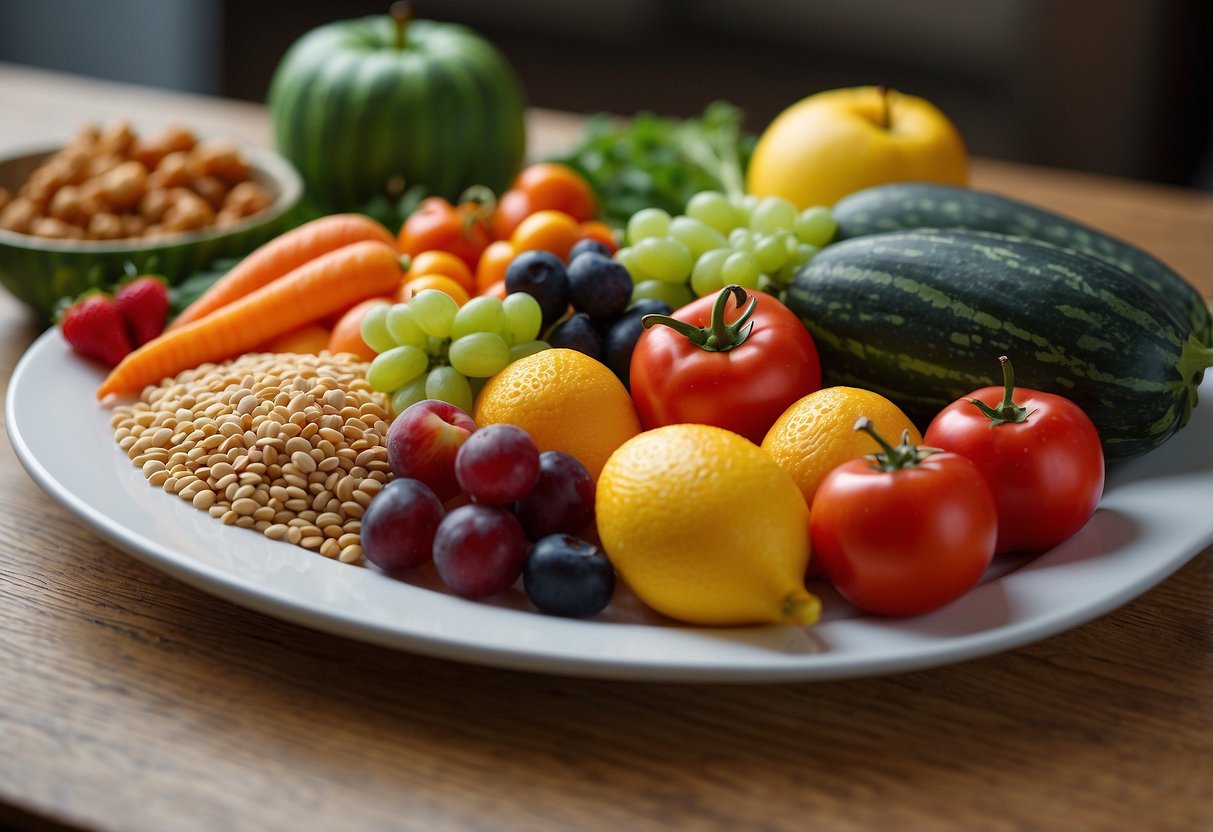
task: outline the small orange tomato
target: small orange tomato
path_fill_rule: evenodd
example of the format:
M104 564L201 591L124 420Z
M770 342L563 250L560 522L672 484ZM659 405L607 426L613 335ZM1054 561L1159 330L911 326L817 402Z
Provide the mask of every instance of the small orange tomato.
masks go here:
M481 206L472 202L454 206L441 197L431 197L422 201L417 210L408 217L398 233L398 245L400 252L414 256L429 250L439 250L451 252L460 258L471 268L489 241L489 234L480 215Z
M521 171L515 181L513 188L528 194L534 210L558 210L570 215L576 222L584 222L593 219L597 212L595 195L589 184L573 169L560 163L545 162L529 165Z
M498 199L495 209L490 222L491 235L494 240L508 240L523 219L535 212L538 208L532 204L531 198L526 192L515 189L511 189L502 194Z
M494 283L503 280L507 269L517 253L512 244L506 240L499 240L490 244L482 254L477 267L476 276L476 288L478 293L483 293L486 288Z
M330 339L330 331L321 324L313 323L276 337L264 345L262 349L267 352L280 353L315 354L327 349Z
M566 259L569 251L581 238L580 230L577 222L567 214L556 210L541 210L531 215L522 221L511 237L511 241L516 251L541 250L549 251L562 259Z
M504 278L487 286L481 293L482 295L495 297L504 300L507 295Z
M602 243L609 248L612 254L619 248L614 233L610 226L600 221L592 220L580 223L579 228L583 239L591 239Z
M436 289L446 293L456 301L457 305L461 306L470 299L469 293L456 281L444 275L427 275L404 280L395 298L396 302L407 302L416 294L425 289Z
M475 289L475 280L471 270L461 258L449 252L438 250L430 250L419 253L411 260L405 280L430 275L443 275L457 281L470 295Z
M332 328L328 343L328 350L333 353L351 353L367 361L373 360L377 353L366 344L361 335L361 326L362 318L369 309L377 305L393 303L393 299L389 297L377 297L360 302L349 309Z

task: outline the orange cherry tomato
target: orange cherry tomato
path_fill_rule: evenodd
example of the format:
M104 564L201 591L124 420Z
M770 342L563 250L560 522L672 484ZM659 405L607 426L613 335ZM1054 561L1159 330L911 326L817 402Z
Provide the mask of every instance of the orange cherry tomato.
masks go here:
M503 300L507 294L504 278L487 286L481 293L482 295L496 297Z
M460 307L470 299L469 293L456 281L444 275L426 275L419 277L404 280L395 298L396 302L406 302L419 292L425 289L435 289L444 292L453 298Z
M317 354L321 351L329 348L330 331L318 322L304 326L275 338L263 346L263 351L277 353Z
M521 190L511 189L502 194L498 199L496 207L491 220L491 232L494 240L508 240L522 220L535 212L538 208L533 205L529 194Z
M478 264L476 274L476 288L479 293L483 293L486 288L494 283L504 280L505 272L517 253L513 245L508 240L497 240L490 244L483 253Z
M464 261L452 253L439 250L429 250L416 255L409 264L406 279L431 275L443 275L456 281L470 294L475 291L476 282L472 271Z
M589 221L597 215L596 197L590 185L573 169L560 163L545 162L529 165L520 172L512 187L529 195L534 210L559 210L569 215L577 222Z
M613 230L609 225L600 221L592 220L580 223L579 228L583 239L591 239L602 243L608 247L612 254L619 248Z
M554 210L541 210L524 219L511 237L511 242L517 251L540 250L548 251L565 260L569 251L581 238L580 230L577 222L567 214Z
M425 251L438 250L449 252L460 258L470 269L474 268L481 253L489 242L489 232L481 215L482 207L479 203L464 203L457 207L440 197L431 197L422 201L418 208L405 221L398 235L398 245L401 252L415 257Z
M367 361L373 360L377 353L366 344L361 335L361 322L366 312L376 305L393 303L393 298L384 296L368 299L357 304L347 310L333 327L329 337L327 349L333 353L351 353Z

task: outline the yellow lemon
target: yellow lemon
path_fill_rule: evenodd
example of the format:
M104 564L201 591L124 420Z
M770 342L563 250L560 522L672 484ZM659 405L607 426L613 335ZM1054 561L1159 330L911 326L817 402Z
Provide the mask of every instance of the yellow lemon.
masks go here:
M968 155L962 137L953 124L938 108L924 99L877 87L860 87L824 91L803 99L777 116L760 136L747 171L747 189L752 195L785 197L802 209L816 205L832 205L845 195L867 187L890 182L921 181L960 185L967 183Z
M804 577L809 556L808 513L795 482L756 445L731 431L707 425L677 424L646 431L624 443L610 456L598 480L596 498L598 534L608 555L622 578L643 602L665 615L691 624L720 625L783 622L811 625L819 616L820 602L805 589Z
M854 423L862 415L871 419L877 431L891 442L899 440L906 429L910 432L910 441L918 445L923 440L918 430L904 413L892 402L877 393L858 388L836 386L822 389L804 397L790 406L771 427L762 442L761 448L791 476L801 491L806 505L811 507L814 495L821 482L832 469L846 462L881 450L879 444L867 433L854 430Z

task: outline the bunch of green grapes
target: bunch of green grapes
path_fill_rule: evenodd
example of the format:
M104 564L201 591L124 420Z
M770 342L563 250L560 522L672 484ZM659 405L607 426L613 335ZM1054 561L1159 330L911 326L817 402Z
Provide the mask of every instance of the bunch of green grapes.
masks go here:
M631 272L634 282L633 300L647 297L658 298L674 308L731 284L779 294L795 275L837 232L831 209L818 205L799 212L792 203L779 197L760 198L749 196L732 199L721 192L707 191L696 194L687 203L685 215L673 217L659 208L643 209L632 216L626 226L626 245L614 255Z
M525 293L512 293L503 300L490 296L476 296L461 307L446 293L432 289L423 290L406 303L371 307L361 321L361 337L378 354L368 368L367 381L374 390L391 394L393 411L398 414L412 404L425 399L440 399L471 413L475 394L487 379L518 359L548 348L548 344L538 339L542 320L541 308L535 298Z

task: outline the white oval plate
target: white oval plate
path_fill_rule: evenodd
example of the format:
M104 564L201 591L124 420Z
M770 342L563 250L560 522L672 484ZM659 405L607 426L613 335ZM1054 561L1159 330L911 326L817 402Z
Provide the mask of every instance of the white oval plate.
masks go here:
M224 526L204 512L149 485L112 440L109 411L94 400L99 370L74 356L55 329L33 344L13 373L6 402L7 432L17 455L34 480L53 498L113 545L199 589L269 615L331 633L431 656L516 669L595 677L663 681L757 682L840 679L928 668L1003 651L1052 635L1107 613L1156 585L1213 541L1213 376L1200 389L1205 405L1196 409L1190 424L1160 450L1111 472L1101 507L1080 534L1038 558L998 558L981 585L956 602L931 614L905 619L876 618L857 612L825 586L815 586L827 607L821 623L809 630L790 626L713 629L681 626L648 612L623 589L605 614L587 622L535 614L516 588L487 603L467 601L445 593L431 572L423 570L406 583L371 569L345 565L255 532Z

